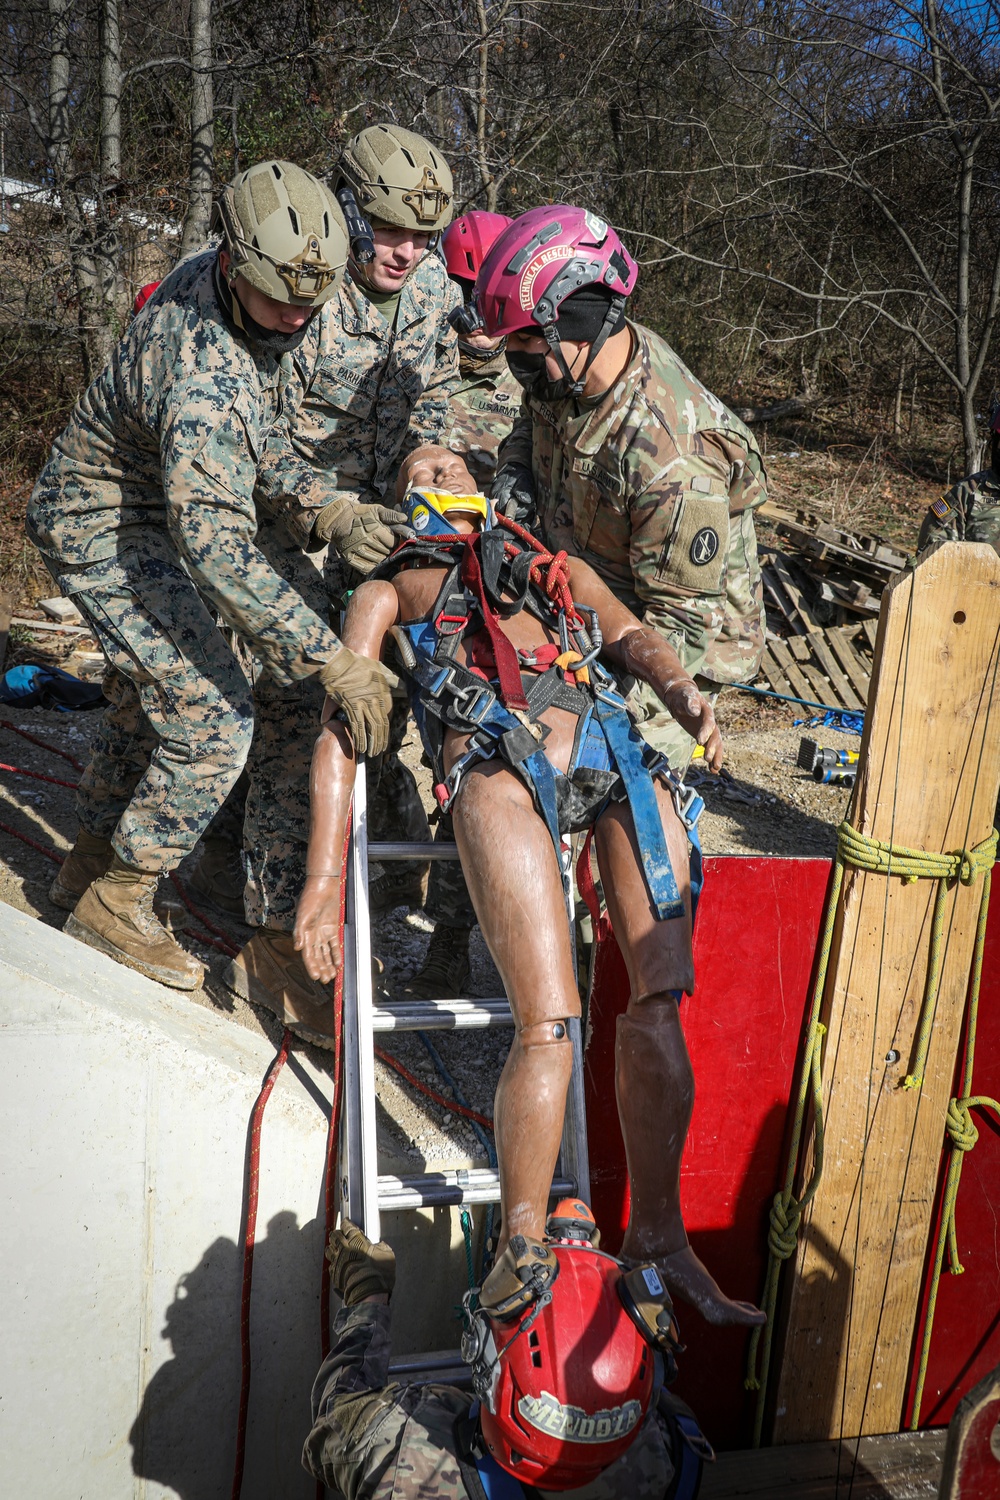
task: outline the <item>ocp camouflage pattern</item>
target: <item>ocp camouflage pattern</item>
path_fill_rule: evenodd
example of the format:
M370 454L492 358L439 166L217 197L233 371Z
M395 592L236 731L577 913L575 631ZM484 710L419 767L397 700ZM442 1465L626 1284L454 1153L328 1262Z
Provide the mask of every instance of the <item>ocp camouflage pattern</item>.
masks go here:
M136 559L151 558L182 567L195 587L278 678L286 682L311 675L337 648L336 636L270 568L255 545L256 516L252 498L258 465L267 444L279 457L288 440L276 418L285 398L291 363L253 355L225 322L214 286L215 250L189 257L167 276L123 337L104 372L80 398L37 483L28 507L26 528L65 593L85 589L90 571L118 565L118 581L127 586ZM288 449L285 464L298 463Z
M333 1345L316 1378L312 1392L313 1427L304 1446L303 1463L311 1474L347 1500L461 1500L470 1494L462 1478L454 1430L456 1419L468 1415L470 1395L450 1385L402 1386L388 1383L390 1351L388 1305L364 1303L339 1310L333 1325ZM666 1428L657 1413L651 1412L631 1447L587 1491L596 1500L661 1500L669 1487L674 1470Z
M634 352L624 373L598 405L577 415L572 400L550 405L526 396L517 425L500 450L500 463L522 463L532 468L537 493L538 531L547 546L581 555L623 602L673 644L687 670L716 685L751 680L757 672L764 646L763 597L752 511L766 499L764 464L752 432L696 379L661 337L631 322Z
M505 354L501 352L478 366L460 353L460 379L449 405L449 424L442 441L449 449L463 456L480 490L487 493L495 474L499 444L509 433L520 412L521 388L508 367Z
M962 479L930 507L922 523L918 540L918 553L937 540L960 540L987 543L1000 553L1000 475L991 467Z
M300 463L289 464L287 449L266 456L258 481L258 501L272 513L280 514L301 547L309 548L316 509L342 494L359 503L390 501L400 460L422 443L438 442L447 424L448 402L458 382L457 339L446 315L461 299L436 252L427 253L402 287L394 323L390 323L348 274L337 296L324 306L294 357L296 389L288 396L291 444Z

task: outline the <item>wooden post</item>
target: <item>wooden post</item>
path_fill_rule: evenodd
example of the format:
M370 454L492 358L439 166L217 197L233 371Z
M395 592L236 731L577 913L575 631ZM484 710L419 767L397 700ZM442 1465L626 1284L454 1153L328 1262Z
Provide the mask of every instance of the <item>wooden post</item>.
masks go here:
M847 868L831 953L823 1017L828 1028L824 1050L825 1159L820 1190L804 1215L790 1286L773 1430L774 1441L786 1443L896 1431L901 1425L949 1101L961 1032L981 886L956 883L947 901L939 995L922 1087L907 1089L927 971L931 918L938 882L922 879L913 883ZM889 585L883 597L858 778L848 820L863 836L936 853L971 848L990 834L1000 778L1000 556L986 545L945 542Z

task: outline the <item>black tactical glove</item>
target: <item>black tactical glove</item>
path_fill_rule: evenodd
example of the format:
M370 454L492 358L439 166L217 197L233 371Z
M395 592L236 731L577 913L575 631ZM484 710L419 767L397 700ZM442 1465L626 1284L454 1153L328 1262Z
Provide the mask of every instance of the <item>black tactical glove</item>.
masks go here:
M534 519L536 498L532 470L526 465L511 463L499 469L494 478L490 493L496 510L521 524L529 524Z
M325 1254L329 1264L333 1288L342 1298L346 1306L354 1306L370 1295L380 1293L391 1296L395 1281L395 1256L391 1247L383 1240L374 1245L354 1223L344 1217L340 1228L331 1233Z
M351 567L363 574L370 573L398 544L399 539L392 527L405 527L407 518L403 513L379 504L360 504L342 495L320 510L313 525L313 535L318 543L330 543Z
M378 662L354 652L344 645L319 669L319 679L329 697L341 710L349 728L356 752L373 757L381 754L387 747L389 735L389 717L392 700L386 674Z

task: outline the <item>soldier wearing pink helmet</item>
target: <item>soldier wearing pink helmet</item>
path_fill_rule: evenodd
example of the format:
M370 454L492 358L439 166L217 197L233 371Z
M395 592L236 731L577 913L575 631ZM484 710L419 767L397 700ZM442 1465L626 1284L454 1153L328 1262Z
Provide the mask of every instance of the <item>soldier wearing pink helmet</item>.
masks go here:
M714 699L722 685L753 680L763 651L763 603L752 512L766 499L764 464L751 431L696 379L660 335L626 318L627 301L639 277L637 266L611 225L583 209L557 204L523 214L494 242L477 278L474 304L452 314L463 338L477 320L491 337L505 337L508 363L524 389L521 416L502 448L492 498L519 518L531 514L545 545L583 556L624 603L669 640L704 694ZM694 743L641 687L631 699L644 736L682 773L689 762Z

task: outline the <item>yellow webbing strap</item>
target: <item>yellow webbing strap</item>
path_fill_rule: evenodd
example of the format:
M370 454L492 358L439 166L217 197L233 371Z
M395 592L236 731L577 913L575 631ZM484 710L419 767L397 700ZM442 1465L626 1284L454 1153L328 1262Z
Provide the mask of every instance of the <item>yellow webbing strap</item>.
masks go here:
M902 1087L911 1088L921 1085L940 980L941 950L948 887L956 880L969 885L980 875L984 876L970 989L969 1024L964 1095L969 1096L975 1036L975 1024L992 870L997 848L998 830L972 849L940 854L911 849L867 838L844 821L838 828L837 854L823 923L817 970L802 1057L784 1183L772 1202L768 1239L769 1258L762 1303L768 1321L765 1326L752 1331L745 1387L758 1392L752 1443L760 1445L781 1263L794 1255L802 1211L815 1194L822 1176L824 1134L821 1055L825 1028L819 1020L845 867L900 877L906 882L928 877L939 882L932 923L930 952L915 1057ZM949 1133L957 1146L951 1123L953 1114L964 1145L957 1149L949 1169L949 1190L954 1176L954 1190L949 1200L947 1188L931 1296L924 1330L920 1376L915 1403L918 1412L928 1353L940 1266L945 1243L951 1239L953 1270L958 1266L954 1235L954 1205L963 1151L974 1144L976 1133L967 1111L980 1100L967 1097L953 1102L949 1110ZM812 1095L815 1135L812 1171L808 1184L797 1200L793 1192L807 1102Z

